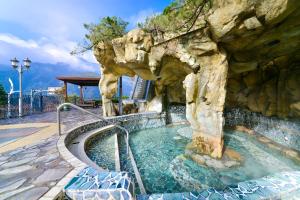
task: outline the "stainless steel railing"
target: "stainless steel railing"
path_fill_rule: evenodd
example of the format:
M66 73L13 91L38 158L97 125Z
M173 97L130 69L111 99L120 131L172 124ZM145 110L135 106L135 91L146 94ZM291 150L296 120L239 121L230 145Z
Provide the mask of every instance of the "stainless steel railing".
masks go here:
M126 140L127 156L129 153L129 132L123 127L119 125L113 123L100 116L97 115L89 111L82 108L71 103L63 103L57 107L57 117L58 131L60 136L61 134L61 117L60 112L61 114L61 109L65 106L69 106L73 108L89 114L109 124L113 125L118 128L122 130L126 133Z

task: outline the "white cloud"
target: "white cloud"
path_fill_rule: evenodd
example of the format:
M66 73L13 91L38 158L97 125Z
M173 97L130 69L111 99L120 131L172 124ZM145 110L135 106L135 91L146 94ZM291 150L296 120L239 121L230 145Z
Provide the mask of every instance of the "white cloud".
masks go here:
M83 23L92 21L94 17L85 6L82 6L82 1L78 1L74 0L70 1L53 0L49 1L31 0L26 0L26 3L19 0L14 0L0 2L0 20L14 23L16 26L20 25L33 33L42 35L51 38L62 39L78 37L84 33Z
M45 1L37 0L26 0L26 3L19 0L0 0L0 27L2 21L7 27L5 31L13 34L0 33L0 63L15 56L21 57L26 56L30 57L33 61L46 63L47 62L52 63L63 62L68 64L75 69L99 71L98 64L91 51L82 55L72 56L69 54L76 45L77 41L81 40L86 32L83 27L83 23L95 22L100 17L108 15L116 15L125 18L126 12L120 12L127 6L132 10L131 13L135 13L137 9L144 9L140 7L136 9L127 2L121 2L114 0L101 0L101 2L94 0L87 1L77 0L64 0L66 1L56 0ZM152 9L145 9L138 12L137 14L127 18L126 21L130 22L129 29L134 28L138 22L143 22L148 17L156 13Z
M135 27L138 23L143 22L145 21L147 17L152 16L155 14L157 14L152 10L154 9L145 9L147 10L142 10L137 13L137 14L130 17L129 17L128 21L130 22L130 26Z
M98 67L94 67L97 63L91 51L85 54L76 56L72 56L70 53L76 45L76 43L72 41L59 39L59 41L55 41L49 38L43 37L37 40L25 40L10 34L0 33L0 41L6 45L2 45L2 49L6 50L0 52L0 56L5 57L4 52L8 55L6 56L15 57L11 55L25 54L32 59L33 62L47 62L55 64L56 63L61 62L69 64L70 67L81 71L98 71Z
M70 55L70 52L76 47L77 43L84 35L85 31L83 27L83 22L90 22L94 20L94 16L90 11L88 6L82 6L82 1L78 0L67 1L53 0L49 1L31 0L26 0L26 3L20 3L19 0L1 1L0 12L0 23L1 21L12 23L7 26L16 26L11 28L14 32L15 27L24 28L26 34L22 35L12 32L12 34L0 33L0 43L1 47L0 52L0 58L2 63L11 58L16 56L20 57L27 56L31 58L33 62L51 63L54 64L60 62L68 64L73 68L77 70L99 71L98 67L94 67L98 65L91 51L82 55L74 56Z
M31 40L23 40L19 38L9 34L1 34L0 32L0 41L6 42L6 43L21 47L30 48L37 48L38 46L38 45L35 41Z

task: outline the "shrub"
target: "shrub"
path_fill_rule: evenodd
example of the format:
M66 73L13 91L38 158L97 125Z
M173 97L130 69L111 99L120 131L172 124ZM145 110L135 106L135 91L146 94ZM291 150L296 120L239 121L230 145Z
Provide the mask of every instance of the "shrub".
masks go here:
M3 85L0 84L0 105L6 105L7 103L7 94L3 86Z

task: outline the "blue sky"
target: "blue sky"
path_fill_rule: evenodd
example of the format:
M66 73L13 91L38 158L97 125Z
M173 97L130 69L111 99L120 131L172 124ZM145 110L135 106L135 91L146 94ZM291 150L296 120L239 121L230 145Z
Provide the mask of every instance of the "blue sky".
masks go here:
M90 51L82 56L72 56L68 53L84 38L85 31L82 25L83 23L96 22L102 17L107 16L118 16L129 22L130 22L129 29L134 28L137 22L142 21L145 17L162 11L172 0L0 0L0 64L9 64L9 60L15 56L21 60L28 56L33 62L52 63L56 63L61 62L69 64L71 68L82 71L98 71L97 63Z

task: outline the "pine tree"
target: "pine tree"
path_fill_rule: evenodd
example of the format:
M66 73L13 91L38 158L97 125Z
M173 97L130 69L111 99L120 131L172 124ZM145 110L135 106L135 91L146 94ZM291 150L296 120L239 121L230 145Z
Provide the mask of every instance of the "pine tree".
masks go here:
M89 23L91 24L84 24L84 28L88 31L88 34L86 34L83 43L79 44L78 45L76 49L71 52L72 55L77 54L81 54L91 49L100 42L109 42L113 39L116 38L121 37L126 34L126 29L129 23L118 17L114 16L110 17L109 16L101 19L99 23L97 24Z

